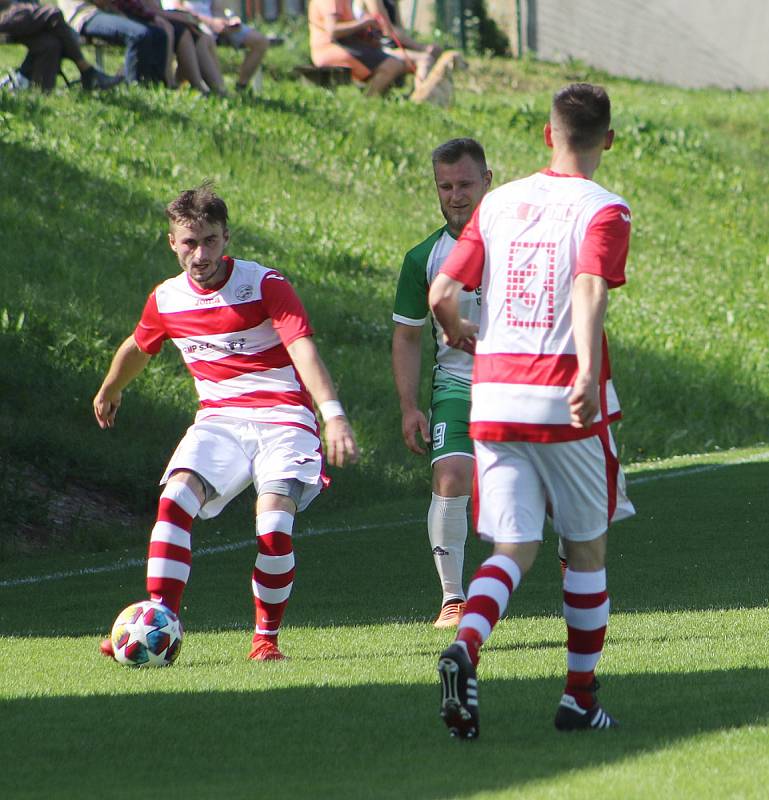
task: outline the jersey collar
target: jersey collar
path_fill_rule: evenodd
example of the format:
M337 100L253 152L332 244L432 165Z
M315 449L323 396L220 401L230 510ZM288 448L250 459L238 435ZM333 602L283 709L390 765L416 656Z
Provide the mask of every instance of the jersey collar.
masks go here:
M539 171L543 174L551 177L564 178L578 178L586 180L589 180L589 178L581 173L571 174L558 173L548 168L546 168Z

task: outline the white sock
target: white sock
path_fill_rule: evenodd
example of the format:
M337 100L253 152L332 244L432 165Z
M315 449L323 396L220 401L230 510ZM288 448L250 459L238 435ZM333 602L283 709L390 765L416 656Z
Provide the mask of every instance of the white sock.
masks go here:
M441 583L443 594L442 603L454 598L466 599L462 583L464 551L468 528L467 519L467 507L469 495L454 497L442 497L433 493L427 519L428 534L436 568Z

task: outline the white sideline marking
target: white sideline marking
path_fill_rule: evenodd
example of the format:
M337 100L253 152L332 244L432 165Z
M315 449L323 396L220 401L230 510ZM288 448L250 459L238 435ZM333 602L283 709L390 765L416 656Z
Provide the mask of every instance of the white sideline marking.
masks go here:
M97 567L89 567L80 569L0 581L0 588L11 588L24 585L31 585L74 577L112 572L146 564L146 558L128 559ZM769 451L764 451L745 458L726 463L709 464L697 467L686 467L676 470L663 472L652 475L635 477L628 476L627 483L632 486L651 482L716 471L724 468L769 460ZM401 527L424 521L424 517L412 517L395 522L385 523L376 523L354 526L345 526L330 528L311 528L294 534L292 538L302 538L333 533L349 533L387 527ZM200 548L194 551L195 558L243 549L255 545L255 538L216 546Z
M80 569L0 581L0 588L9 588L74 577L119 571L131 567L146 565L146 558L127 559L96 567L88 567ZM355 526L345 526L330 528L310 528L293 534L293 539L322 535L332 533L341 533L365 531L373 528L396 527L402 527L424 521L422 517L411 517L396 522L384 523L374 523ZM256 546L256 537L249 539L216 546L204 547L194 550L194 558L223 553Z

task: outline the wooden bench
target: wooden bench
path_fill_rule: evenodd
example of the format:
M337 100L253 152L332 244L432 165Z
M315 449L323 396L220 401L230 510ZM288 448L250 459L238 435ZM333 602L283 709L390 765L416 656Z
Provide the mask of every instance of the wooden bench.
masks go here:
M352 82L351 69L347 67L316 67L312 65L305 66L298 66L294 70L302 79L312 84L328 89L333 89L341 85L348 85Z

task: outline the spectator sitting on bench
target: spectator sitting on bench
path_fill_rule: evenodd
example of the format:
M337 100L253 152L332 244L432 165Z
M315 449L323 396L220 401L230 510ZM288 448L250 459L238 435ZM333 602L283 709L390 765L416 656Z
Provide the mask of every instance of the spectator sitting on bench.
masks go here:
M211 31L218 45L228 45L238 49L244 48L246 52L240 68L236 86L237 91L246 89L259 68L270 43L267 36L242 22L241 18L232 14L224 5L224 0L163 0L164 9L174 8L189 12Z
M72 60L80 72L82 87L87 90L112 88L123 80L123 76L109 76L94 67L84 56L81 49L79 34L66 23L60 9L52 5L42 5L35 2L12 2L8 0L0 0L0 34L7 34L13 42L24 45L28 51L24 62L12 77L12 88L27 87L30 83L40 86L45 92L54 89L63 57Z
M380 38L382 31L376 19L368 13L357 20L353 13L351 0L310 0L308 11L311 56L313 64L318 67L331 66L341 66L351 68L353 80L367 82L367 95L383 95L394 82L408 71L408 66L404 61L389 55L382 49Z
M217 55L215 42L211 36L200 29L197 19L187 12L163 10L157 0L113 0L116 7L128 17L144 24L154 24L164 29L169 43L169 51L168 76L172 86L177 84L172 72L172 56L176 54L178 68L175 79L188 81L192 87L206 95L213 91L221 96L227 94Z
M417 84L425 79L442 50L438 45L420 43L413 39L403 27L399 9L398 0L354 0L352 9L357 19L368 13L378 21L383 33L382 46L384 51L393 56L405 61L414 75Z
M125 46L124 73L126 82L166 83L167 77L167 41L165 31L156 25L139 23L119 14L108 13L109 0L56 0L70 26L79 32L81 36L96 37L108 42Z

